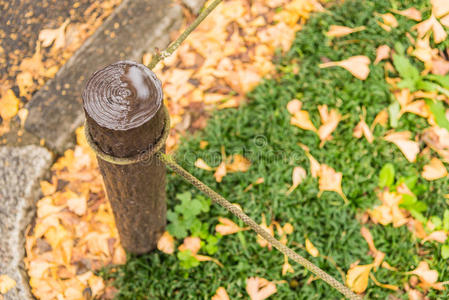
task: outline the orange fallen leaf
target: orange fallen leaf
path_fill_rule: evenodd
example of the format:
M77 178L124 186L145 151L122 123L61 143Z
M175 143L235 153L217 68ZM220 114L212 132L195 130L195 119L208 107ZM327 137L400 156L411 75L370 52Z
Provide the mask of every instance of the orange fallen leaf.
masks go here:
M205 170L209 171L213 171L213 168L208 165L203 159L199 158L195 161L195 167Z
M413 20L417 21L421 21L422 19L421 12L417 9L413 7L401 11L397 10L391 10L392 12L406 17Z
M348 200L344 194L341 187L342 176L342 172L337 172L332 168L322 163L320 167L319 178L319 187L320 193L319 191L318 197L320 197L323 191L333 191L339 194L347 204Z
M407 131L403 131L401 132L393 132L389 134L384 137L385 140L393 143L398 147L407 159L408 161L413 162L416 160L416 157L419 152L419 145L417 142L410 140L411 134L411 132Z
M331 136L332 132L336 129L341 119L341 115L337 110L333 109L332 108L329 114L327 105L318 105L318 109L320 114L321 120L322 125L319 127L318 132L321 142L320 146L324 145L324 143L332 138Z
M364 30L366 28L365 26L361 26L353 28L345 26L335 25L331 25L328 32L326 34L327 36L332 37L340 37L356 32Z
M211 300L230 300L230 299L224 287L219 287L216 291L215 295L213 296L212 296Z
M448 174L447 170L442 162L437 158L432 158L429 164L425 165L421 174L426 180L434 180L442 178L448 175Z
M17 98L14 93L13 90L9 89L5 93L0 100L0 115L4 120L8 120L15 116L19 109L20 100Z
M294 168L292 174L292 180L293 184L292 185L287 192L287 196L288 195L305 179L307 175L305 169L299 166L298 166Z
M314 132L317 132L317 130L312 122L311 123L310 117L308 112L304 110L299 110L301 111L297 112L291 117L290 122L293 125L305 130L310 130Z
M165 231L163 235L159 238L157 245L157 249L165 253L170 254L174 253L174 239L170 234L168 231Z
M389 58L390 54L390 50L391 50L389 46L387 45L380 45L376 50L376 58L374 62L374 65L378 64L381 61L385 59Z
M432 14L428 19L412 27L418 31L418 37L421 38L425 36L429 31L433 32L433 37L436 44L440 43L446 39L447 35L447 34L442 26L438 21L434 15Z
M1 275L0 276L0 297L2 293L3 294L6 294L8 291L16 286L16 281L7 275L5 274Z
M246 280L246 291L247 291L249 295L251 300L263 300L269 297L275 293L277 292L276 285L272 282L271 282L263 278L255 277L251 277Z
M318 257L319 256L319 252L318 250L308 238L306 238L305 242L305 246L308 253L314 257Z
M248 230L248 228L243 228L239 226L235 223L229 219L221 217L218 218L218 219L220 223L216 225L215 230L222 235L227 235L236 233L241 231Z
M365 80L368 77L370 70L369 68L370 60L367 56L363 56L354 56L342 61L331 62L325 63L319 65L320 68L326 68L336 66L342 67L351 73L352 75L361 80Z
M53 50L57 50L64 47L65 45L65 30L71 19L67 19L59 28L55 29L46 29L42 30L39 34L39 39L42 43L43 48L44 47L49 47L54 41Z
M366 289L368 285L368 281L370 272L373 267L372 263L367 265L357 265L350 268L347 273L346 278L346 284L353 292L358 293L363 293Z
M447 238L447 234L445 231L441 230L439 231L435 231L430 234L425 238L422 240L422 244L423 243L427 241L435 241L441 243L445 243L445 242Z
M307 151L306 150L306 155L308 158L310 162L310 168L311 174L313 178L317 178L319 175L319 174L321 167L320 163Z

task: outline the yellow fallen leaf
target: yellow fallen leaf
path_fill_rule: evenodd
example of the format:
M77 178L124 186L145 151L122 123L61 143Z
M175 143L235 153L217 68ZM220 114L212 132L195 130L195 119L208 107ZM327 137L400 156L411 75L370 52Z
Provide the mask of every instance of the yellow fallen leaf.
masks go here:
M448 175L448 174L447 170L442 162L437 158L432 158L429 164L425 165L421 174L426 180L434 180L442 178Z
M363 293L366 289L368 285L368 280L370 272L373 267L372 263L367 265L357 265L350 268L347 273L346 278L346 284L353 292L358 293Z
M0 276L0 294L6 294L8 291L16 286L16 281L7 275L5 274L1 275Z
M202 140L200 142L200 149L204 149L208 146L209 142Z
M224 287L219 287L216 291L215 295L213 296L212 296L211 300L230 300L230 299Z
M275 293L277 292L276 286L274 283L267 280L263 278L253 277L251 277L246 280L246 290L249 295L251 300L263 300L269 297Z
M174 239L170 234L168 231L165 231L163 235L159 238L157 245L157 249L165 253L170 254L174 253Z
M205 170L209 171L213 171L213 168L208 165L203 159L199 158L195 161L195 167Z
M431 0L432 8L432 12L437 18L442 17L447 14L449 14L449 5L448 1L444 0Z
M379 15L381 16L383 21L386 25L391 27L394 28L398 26L398 22L394 16L393 14L389 13Z
M319 256L319 252L318 250L308 238L306 238L305 242L305 246L308 253L314 257L318 257Z
M302 104L302 102L296 99L292 99L294 100L289 101L287 105L287 109L289 112L289 113L293 115L301 110Z
M237 154L234 154L227 160L226 165L226 171L230 173L235 172L246 172L249 168L251 166L251 162L247 159L241 155Z
M381 61L385 59L389 58L390 54L390 50L391 50L389 46L387 45L380 45L376 50L376 58L374 62L374 65L378 64Z
M226 165L224 161L222 161L215 171L214 176L215 177L217 182L221 182L223 177L226 176Z
M356 32L364 30L367 27L363 26L353 28L345 26L335 25L331 25L328 32L326 34L327 36L332 37L340 37Z
M416 157L419 152L419 145L417 142L410 140L411 134L412 133L408 131L404 131L402 132L393 132L389 134L384 137L385 140L393 143L398 147L407 159L408 161L413 162L416 160Z
M293 267L289 264L288 259L288 258L285 254L284 256L284 263L282 267L282 274L283 276L287 274L288 273L294 273L294 271Z
M318 105L318 109L320 114L321 120L322 125L319 127L318 132L321 142L320 146L324 145L324 143L332 138L331 135L333 131L337 128L338 124L341 119L341 115L337 110L333 109L332 108L329 114L327 105Z
M65 45L65 30L71 19L67 19L59 28L55 29L46 29L42 30L39 34L39 39L42 43L43 48L44 47L48 47L54 42L53 50L57 50L64 47Z
M20 101L19 100L15 95L12 89L8 89L5 93L0 100L0 115L4 120L8 120L15 116L17 113L19 109L19 105Z
M417 21L421 21L422 19L421 12L417 9L413 7L401 11L397 10L391 10L392 12L406 17L413 20Z
M343 68L350 72L352 75L361 80L365 80L368 77L370 70L369 68L370 60L367 56L363 56L354 56L342 61L324 63L319 65L320 68L325 68L329 67L338 66Z
M304 110L300 110L300 111L296 113L291 117L290 122L293 125L305 130L310 130L316 132L317 132L317 130L314 125L311 121L308 112Z
M431 17L424 21L412 27L418 31L418 37L421 38L425 36L429 31L433 31L433 37L436 44L440 43L446 39L447 35L447 34L442 26L438 21L432 13Z
M218 219L220 223L216 225L215 230L222 235L227 235L236 233L241 231L248 230L248 228L243 228L239 226L235 223L229 219L221 217L218 218Z
M318 197L321 195L323 191L333 191L339 194L347 204L348 201L341 188L342 174L341 172L337 172L332 168L322 163L320 167L319 178L319 187L320 193L319 191Z
M40 181L40 185L42 193L44 196L48 196L56 192L56 188L57 188L56 184L53 184L47 181Z
M307 175L305 169L299 166L298 166L294 168L292 174L292 180L293 184L292 185L287 192L287 196L288 195L305 179Z
M388 112L385 108L385 110L380 111L376 116L370 128L371 130L372 132L377 124L384 126L388 123L388 119L389 115L388 116Z
M422 240L422 244L423 243L427 241L434 241L444 244L447 238L447 234L445 231L441 230L439 231L435 231L430 234L425 238Z

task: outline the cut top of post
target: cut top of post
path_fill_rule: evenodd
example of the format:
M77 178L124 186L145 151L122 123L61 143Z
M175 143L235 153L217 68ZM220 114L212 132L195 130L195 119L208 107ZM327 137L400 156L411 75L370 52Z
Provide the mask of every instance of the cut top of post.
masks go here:
M159 110L162 104L163 96L161 84L159 80L153 72L143 65L130 61L120 61L95 72L88 81L82 93L83 103L86 113L102 127L114 130L123 131L139 127L154 117Z

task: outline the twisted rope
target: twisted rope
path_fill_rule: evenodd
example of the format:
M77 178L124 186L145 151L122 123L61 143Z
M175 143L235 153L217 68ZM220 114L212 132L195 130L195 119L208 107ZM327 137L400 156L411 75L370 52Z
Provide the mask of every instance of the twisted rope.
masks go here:
M132 157L124 158L115 157L103 152L95 143L90 135L87 123L85 123L85 132L87 143L98 157L107 162L120 165L134 164L149 158L154 155L162 162L185 180L194 186L203 193L211 198L213 201L226 209L241 220L270 244L292 260L298 263L327 283L351 300L361 300L362 298L352 292L349 288L345 286L323 270L285 245L275 238L246 214L239 208L214 191L205 184L176 163L172 157L163 153L160 151L165 143L170 129L170 121L168 111L164 105L165 117L165 122L164 129L158 141L155 146L151 148L143 154L137 155Z

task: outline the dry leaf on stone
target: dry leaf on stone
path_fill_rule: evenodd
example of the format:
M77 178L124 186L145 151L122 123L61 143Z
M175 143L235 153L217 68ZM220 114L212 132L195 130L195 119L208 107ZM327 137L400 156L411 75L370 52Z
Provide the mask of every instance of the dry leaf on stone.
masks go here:
M363 293L366 289L368 285L368 283L369 275L373 267L372 263L367 265L357 265L350 268L347 273L346 278L346 284L353 292L358 293Z
M251 277L246 280L246 291L247 291L249 295L251 300L262 300L266 299L272 295L277 292L276 286L274 283L267 280L263 278L255 277Z
M307 175L305 169L299 166L298 166L294 168L292 174L292 180L293 184L292 185L287 192L287 196L288 195L305 179Z
M8 291L16 286L16 281L7 275L5 274L1 275L0 276L0 294L6 294Z
M224 236L225 235L233 234L241 231L248 230L248 228L243 228L239 226L235 223L229 219L221 217L219 217L218 220L220 223L216 225L215 230L219 233Z
M39 41L41 41L43 47L49 47L54 41L53 49L56 50L63 48L65 45L65 30L71 19L67 19L59 28L53 29L46 29L42 30L39 34Z
M421 174L426 180L434 180L442 178L448 175L448 174L447 170L442 162L437 158L432 158L429 164L425 165Z
M345 26L335 25L331 25L328 32L326 34L327 36L332 37L340 37L356 32L364 30L366 28L365 26L361 26L353 28Z
M170 234L168 231L165 231L163 235L159 238L157 245L157 249L165 253L170 254L174 253L174 248L175 250L174 243L174 239Z
M308 253L314 257L318 257L319 256L319 252L318 250L308 238L306 238L305 242L305 246Z
M319 189L320 191L318 195L319 198L324 191L332 191L338 193L343 199L347 204L348 200L344 194L341 187L342 176L342 172L337 172L332 168L322 163L320 167L319 178Z
M216 291L215 295L213 296L212 296L211 300L230 300L230 299L224 287L219 287Z
M376 50L376 58L374 62L374 65L378 64L381 61L385 59L389 58L390 54L390 50L391 50L389 46L387 45L380 45Z
M413 7L407 9L399 11L400 10L391 10L393 13L401 15L413 20L417 21L421 21L422 19L421 12L417 9Z
M370 60L367 56L363 56L354 56L342 61L324 63L319 65L320 68L325 68L337 66L341 67L345 69L350 72L353 76L361 80L365 80L368 77L370 70L369 68Z
M407 159L408 161L413 162L416 160L416 157L419 152L419 145L417 142L410 140L411 136L411 132L407 131L403 131L401 132L394 132L390 133L384 137L385 140L394 143L401 151Z

